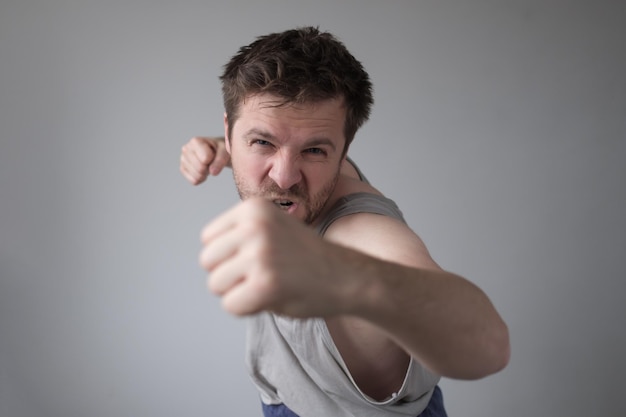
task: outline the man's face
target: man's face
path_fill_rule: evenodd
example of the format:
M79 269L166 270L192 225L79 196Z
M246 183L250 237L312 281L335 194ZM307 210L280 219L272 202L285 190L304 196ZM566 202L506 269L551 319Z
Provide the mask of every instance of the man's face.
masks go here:
M232 132L228 132L228 121L225 115L226 146L231 158L233 172L240 198L262 197L271 201L289 214L298 218L309 224L313 223L323 208L334 189L337 182L345 144L344 127L346 111L342 101L333 99L312 104L277 106L277 97L267 94L249 96L241 105L239 115Z

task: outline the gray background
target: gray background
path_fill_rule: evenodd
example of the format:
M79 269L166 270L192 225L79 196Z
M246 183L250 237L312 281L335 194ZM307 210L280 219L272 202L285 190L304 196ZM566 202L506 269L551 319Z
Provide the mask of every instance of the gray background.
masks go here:
M299 2L277 1L1 1L0 14L0 416L260 416L259 402L243 368L244 322L221 311L218 299L205 292L205 276L197 264L201 226L237 201L229 173L195 189L178 174L179 149L192 135L222 133L222 110L218 79L221 67L237 48L263 33L311 24L336 33L367 67L375 85L376 101L372 118L358 135L351 153L375 184L398 202L441 266L470 278L487 292L510 326L513 356L506 371L476 382L442 381L449 416L626 416L622 390L626 384L624 315L626 215L626 7L622 1L319 1Z

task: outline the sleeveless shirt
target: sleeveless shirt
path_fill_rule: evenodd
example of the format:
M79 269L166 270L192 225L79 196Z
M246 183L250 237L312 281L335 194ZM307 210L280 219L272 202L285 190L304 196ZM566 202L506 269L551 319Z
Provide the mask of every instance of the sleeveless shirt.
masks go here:
M246 349L246 364L252 380L259 392L262 402L269 405L283 403L301 417L314 416L353 417L382 417L418 416L427 406L440 377L431 373L411 357L403 384L399 391L383 401L374 400L360 391L333 341L324 318L295 319L264 312L248 318ZM355 193L344 197L337 201L329 213L316 227L321 236L337 218L357 213L371 213L389 216L404 222L403 216L396 204L386 197L369 193ZM357 168L362 180L367 180Z

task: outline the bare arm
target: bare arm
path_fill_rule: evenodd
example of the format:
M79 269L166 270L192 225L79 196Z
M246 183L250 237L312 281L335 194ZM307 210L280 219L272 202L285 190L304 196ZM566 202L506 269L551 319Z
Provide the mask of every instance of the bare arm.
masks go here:
M406 371L403 360L407 352L435 373L452 378L475 379L494 373L506 365L509 353L508 332L506 326L484 293L468 281L454 274L443 271L433 262L419 238L402 223L382 216L359 214L340 219L327 233L328 240L319 238L309 227L281 212L272 203L250 198L212 222L204 229L202 236L204 247L200 255L200 263L210 274L208 285L211 290L222 297L224 308L233 314L244 315L266 310L294 317L325 317L330 319L354 317L372 325L363 331L348 331L344 333L346 345L362 347L355 351L364 358L351 369L365 369L376 351L367 346L390 347L389 341L403 348L394 352L398 359L391 361L399 368L394 373Z
M507 327L483 291L464 278L443 270L433 261L421 240L405 225L388 217L367 214L344 217L331 226L326 236L333 241L356 250L346 248L335 252L341 260L337 262L337 275L343 276L349 289L340 296L345 309L344 314L361 318L373 324L433 372L450 378L471 379L480 378L503 369L508 361L510 348Z

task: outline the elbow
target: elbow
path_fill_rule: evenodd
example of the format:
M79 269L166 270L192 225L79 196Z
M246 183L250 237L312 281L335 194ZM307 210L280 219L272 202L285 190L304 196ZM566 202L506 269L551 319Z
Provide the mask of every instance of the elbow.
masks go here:
M500 322L502 323L494 329L491 335L487 340L482 350L482 361L476 361L482 365L476 367L464 379L480 379L499 372L503 370L508 364L510 360L511 350L508 328L504 322Z
M476 343L475 346L481 346L478 350L471 349L458 356L458 358L464 358L460 362L456 362L457 366L446 369L441 369L440 375L454 379L465 380L478 380L499 372L503 370L509 363L511 351L508 328L502 321L499 326L495 326L489 333L489 335L484 337L481 342Z
M503 323L501 324L502 329L499 331L494 344L493 353L494 361L494 368L492 373L496 373L504 369L508 364L510 360L511 350L509 333L507 325Z

